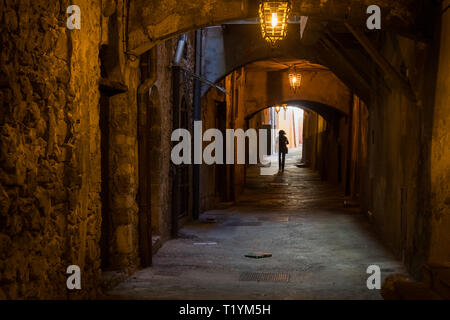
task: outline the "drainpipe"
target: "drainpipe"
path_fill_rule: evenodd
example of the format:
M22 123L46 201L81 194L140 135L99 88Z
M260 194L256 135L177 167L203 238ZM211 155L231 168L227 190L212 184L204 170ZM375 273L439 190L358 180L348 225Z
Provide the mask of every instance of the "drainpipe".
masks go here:
M151 65L150 74L149 78L142 83L138 88L139 100L138 98L139 107L142 107L144 102L143 98L143 94L144 94L153 86L157 79L157 74L156 70L157 66L157 61L156 46L152 48L150 52L151 56Z
M200 210L200 196L199 192L200 186L200 165L194 163L193 168L193 219L196 220L199 218ZM199 79L195 79L194 86L194 121L201 121L201 83ZM201 76L202 66L201 67L202 57L202 29L196 31L195 66L195 73Z
M180 108L180 92L181 78L180 74L181 68L180 64L187 39L186 35L182 34L179 38L178 42L174 56L171 69L172 73L172 108L173 112L177 112L179 112ZM172 220L171 229L171 235L174 239L178 238L179 220L178 214L178 210L174 210L172 207L171 222ZM177 170L175 165L171 162L172 185L177 185L175 182ZM176 202L172 201L172 206L179 206ZM177 122L176 127L171 128L174 130L178 128L179 123ZM172 190L172 198L176 191L177 190ZM174 120L175 119L175 113L174 114Z
M179 66L183 53L187 38L186 34L184 34L179 37L179 38L177 47L174 58L173 63L174 66Z

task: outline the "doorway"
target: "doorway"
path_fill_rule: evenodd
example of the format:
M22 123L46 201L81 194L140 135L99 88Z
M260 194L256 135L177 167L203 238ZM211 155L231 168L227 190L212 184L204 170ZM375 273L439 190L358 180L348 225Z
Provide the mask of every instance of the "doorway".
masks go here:
M183 163L174 167L175 168L173 176L173 188L172 199L174 214L173 213L174 218L179 219L186 217L189 213L189 183L190 179L189 172L189 165ZM181 128L188 129L189 127L188 118L189 120L189 115L186 102L184 96L181 103L180 107L174 109L173 126L174 130Z
M178 236L178 229L180 224L180 220L189 216L190 208L190 190L191 180L190 165L186 164L174 165L171 161L172 205L172 228L171 232L174 239ZM172 126L172 130L181 129L186 129L192 132L189 120L192 116L185 97L180 89L181 84L185 81L182 70L178 67L174 66L172 71L173 81L173 103ZM176 143L177 142L172 142L172 149Z
M142 267L147 267L152 265L152 227L151 204L151 151L151 144L152 140L151 133L152 121L151 117L152 113L152 101L150 96L151 88L147 88L139 97L138 110L138 168L139 172L138 177L139 185L138 194L139 216L139 253ZM141 58L141 63L140 67L141 75L141 84L150 77L153 62L151 56L151 52L144 54Z

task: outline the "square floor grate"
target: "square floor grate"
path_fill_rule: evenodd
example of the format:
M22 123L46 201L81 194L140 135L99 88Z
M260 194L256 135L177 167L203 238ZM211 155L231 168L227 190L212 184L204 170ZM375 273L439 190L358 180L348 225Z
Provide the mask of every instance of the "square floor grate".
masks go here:
M240 274L239 281L246 281L267 282L289 282L291 276L287 273L278 272L276 273L261 273L249 272L245 272Z

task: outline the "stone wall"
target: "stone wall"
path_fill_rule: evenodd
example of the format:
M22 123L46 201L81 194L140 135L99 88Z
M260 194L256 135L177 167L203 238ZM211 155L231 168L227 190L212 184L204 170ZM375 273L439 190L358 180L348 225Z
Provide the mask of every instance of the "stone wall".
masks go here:
M1 106L0 133L0 298L48 298L95 297L98 291L100 276L100 252L98 244L100 235L100 161L99 102L98 81L100 70L98 55L98 45L100 41L100 7L98 2L79 0L78 4L83 14L82 29L69 31L66 27L68 1L57 1L49 5L48 1L1 1L0 6L1 57L0 70L0 102ZM82 290L70 294L66 288L66 268L73 264L79 265L82 273Z
M138 119L138 90L141 83L138 57L126 53L127 44L124 38L123 1L107 1L100 3L85 0L76 2L81 10L81 30L69 30L66 26L68 1L58 1L53 7L44 1L1 2L1 46L0 101L3 111L0 116L0 298L81 298L96 297L100 292L101 268L101 255L109 260L102 267L132 273L140 264L139 254L138 157L137 123ZM151 140L152 156L152 202L153 230L164 242L171 236L171 194L170 163L173 93L171 64L177 44L177 37L156 45L157 80L148 91L153 108ZM70 291L66 289L66 268L73 264L81 266L82 290ZM193 83L192 78L182 78L182 85L178 89L192 113ZM195 36L190 32L183 66L193 71ZM109 197L102 199L102 161L106 160L106 184ZM108 225L102 225L101 200L108 206ZM100 123L106 123L105 148L102 156ZM100 97L105 104L107 115L100 113ZM100 241L101 234L108 235L106 241Z
M225 88L230 94L226 95L225 100L227 109L226 116L226 129L241 129L245 131L248 129L245 117L248 107L245 102L247 93L246 80L247 73L244 67L229 74L225 79ZM245 165L237 164L237 147L235 143L235 164L231 166L227 166L227 185L229 189L229 200L235 200L238 195L241 194L244 188L245 178Z
M156 220L155 231L164 241L169 239L172 225L172 200L171 151L172 147L171 138L172 131L173 109L174 104L177 103L180 107L184 99L188 110L188 119L192 119L193 115L193 91L194 83L192 78L185 75L184 72L180 72L180 84L177 89L178 102L173 100L173 76L171 67L178 41L178 37L175 37L157 45L157 78L152 90L158 90L160 114L159 133L159 140L154 142L160 145L159 171L157 168L157 180L152 186L152 215ZM195 57L195 32L187 33L187 41L185 49L185 53L181 62L181 66L189 70L194 71ZM190 170L189 185L191 186L188 199L192 199L192 170ZM192 209L189 209L189 216L192 217ZM192 124L190 123L188 129L192 130ZM190 203L188 208L192 208L192 203Z
M320 137L323 133L325 129L326 124L326 120L322 117L316 113L312 111L306 111L304 114L304 127L303 136L304 140L302 152L302 156L303 162L315 171L319 167L318 163L319 161L318 157L322 150L320 148L318 149L319 142L318 141Z
M360 200L363 213L367 214L386 246L402 260L415 277L420 278L423 264L427 261L442 263L449 259L448 255L450 251L446 245L448 226L446 211L448 207L447 186L449 181L446 139L448 128L445 124L448 118L448 68L443 67L448 59L448 49L445 41L448 22L444 16L442 26L437 26L437 30L441 29L440 46L417 42L403 37L385 33L380 43L380 52L411 85L415 101L408 97L392 83L380 74L373 84L372 98L367 103L367 108L355 97L350 115L352 136L348 143L343 142L345 153L350 146L349 176L344 175L344 179L350 178L350 184L345 183L347 194ZM310 163L324 176L323 171L335 170L330 167L321 166L322 157L329 158L329 154L319 148L326 140L317 124L317 115L305 114L305 135L304 154L311 154ZM339 140L345 139L345 134L340 133Z
M358 142L358 137L361 131L349 125L352 120L351 116L343 116L329 119L325 119L320 115L310 110L306 110L304 116L302 161L312 169L318 171L322 179L334 184L339 184L344 187L347 195L351 195L350 190L355 188L355 179L349 179L349 170L354 172L354 176L358 175L359 171L355 160L360 152L358 144L355 147L354 154L349 154L349 149ZM349 139L350 129L353 136ZM358 117L355 122L359 121Z
M146 63L155 64L155 79L149 86L142 87L147 79L143 79L139 70L140 57L135 58L121 54L117 64L120 71L116 73L113 79L122 80L129 90L125 93L119 94L109 98L111 118L110 123L110 143L109 147L110 161L110 201L112 224L110 247L111 261L108 268L119 270L125 270L129 275L140 267L139 244L140 239L139 226L139 206L137 200L139 196L138 141L137 131L138 115L138 98L150 103L149 111L150 131L148 145L150 149L150 163L145 166L150 172L150 201L152 224L152 235L160 238L162 243L171 237L172 219L172 205L171 154L172 113L174 101L173 96L173 72L171 68L173 58L178 42L178 38L173 38L154 46L155 56L147 60ZM188 109L192 110L193 92L193 83L192 79L184 77L181 71L181 84L178 88L179 104L185 99ZM186 46L186 54L182 62L183 67L193 70L195 34L190 32ZM123 52L122 39L119 32L115 37L119 44L119 53ZM117 16L120 31L123 26L121 18ZM188 117L192 119L192 111ZM145 99L140 95L146 95Z
M137 57L126 54L126 43L123 36L126 25L123 14L124 10L124 1L104 1L102 9L102 14L98 21L101 25L102 31L98 45L101 49L100 55L101 61L101 77L107 84L108 88L102 88L102 112L101 117L104 143L102 158L104 187L102 200L107 209L102 212L103 221L101 232L103 236L101 244L103 272L112 269L124 271L129 274L133 272L139 264L138 206L136 200L138 193L138 159L137 128L138 110L137 105L139 81L139 61Z
M435 59L433 46L394 35L384 34L380 49L382 53L410 84L413 92L412 98L405 95L389 81L380 77L374 84L374 96L368 104L370 113L369 122L368 167L364 177L364 188L363 210L371 214L375 226L384 243L403 261L413 275L417 277L421 275L422 267L429 257L431 228L430 223L430 169L430 158L431 128L435 125L428 120L433 115L434 103L434 86L436 79ZM389 85L389 89L382 85L383 81Z
M430 244L430 251L429 260L433 262L450 262L450 155L450 70L449 66L450 62L450 46L449 42L450 32L450 11L447 9L442 15L442 21L440 39L440 46L438 62L439 70L437 76L437 82L435 101L435 106L433 114L433 124L431 154L431 170L430 174L431 186L431 197L430 201L431 205L432 215L431 227L432 233ZM450 5L450 0L442 2L442 11Z
M209 128L216 128L221 129L219 121L223 120L223 129L241 129L245 131L249 128L246 117L248 109L246 102L246 96L248 88L246 86L246 79L247 73L244 66L226 76L221 83L221 84L229 94L224 95L215 89L210 89L203 98L202 105L202 119L204 122L203 132ZM201 168L201 185L200 189L201 207L202 211L212 209L219 201L234 201L238 195L243 192L245 184L245 165L237 164L237 147L235 142L235 164L223 167L204 165ZM225 171L223 178L217 177L220 169ZM217 113L219 107L226 108L220 116ZM216 186L216 179L224 179L220 182L222 188ZM223 142L226 143L226 135L223 131ZM224 154L224 162L226 162L226 154ZM204 143L205 146L210 143Z

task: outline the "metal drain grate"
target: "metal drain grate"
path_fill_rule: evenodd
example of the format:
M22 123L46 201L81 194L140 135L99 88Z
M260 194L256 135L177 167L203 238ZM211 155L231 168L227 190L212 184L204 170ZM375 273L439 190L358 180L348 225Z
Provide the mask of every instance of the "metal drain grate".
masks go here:
M247 281L268 282L289 282L290 278L290 274L286 273L279 272L275 273L261 273L245 272L240 274L239 281Z

